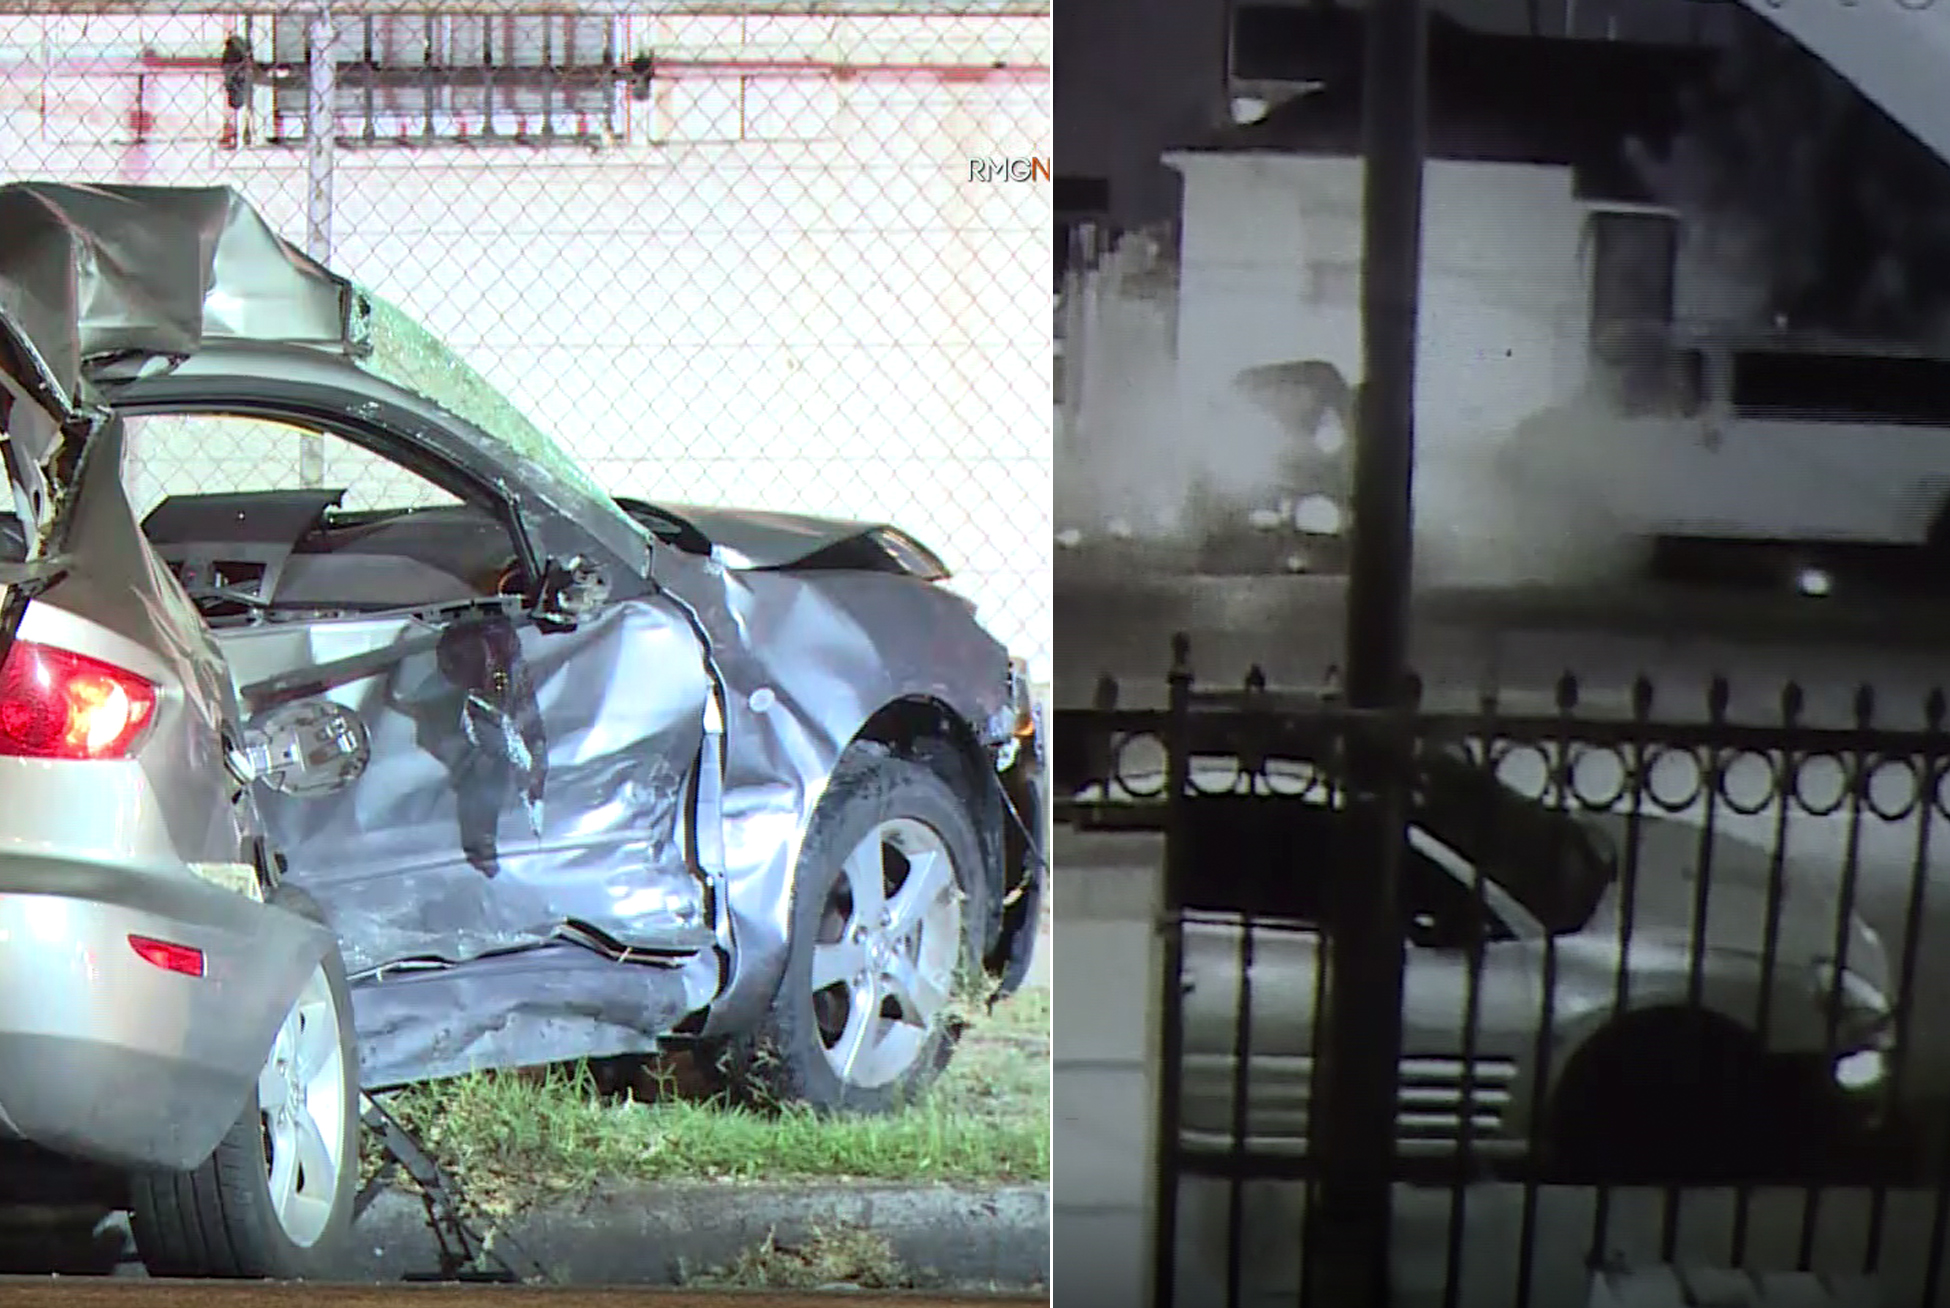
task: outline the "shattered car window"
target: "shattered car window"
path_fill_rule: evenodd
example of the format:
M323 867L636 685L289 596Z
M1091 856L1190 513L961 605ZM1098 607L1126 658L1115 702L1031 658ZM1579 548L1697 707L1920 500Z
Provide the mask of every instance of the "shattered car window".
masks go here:
M416 393L498 441L535 471L557 508L572 517L583 518L590 509L629 533L629 538L648 542L648 534L552 439L441 340L396 307L364 288L359 289L370 307L368 344L371 352L359 361L363 368L391 384Z

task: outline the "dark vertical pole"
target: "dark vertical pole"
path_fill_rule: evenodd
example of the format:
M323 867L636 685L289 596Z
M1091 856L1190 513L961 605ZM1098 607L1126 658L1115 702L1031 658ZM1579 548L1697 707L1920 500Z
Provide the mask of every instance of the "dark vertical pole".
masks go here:
M1191 744L1188 725L1193 681L1188 636L1181 632L1172 636L1166 769L1166 826L1160 919L1162 960L1159 999L1159 1048L1152 1231L1150 1308L1171 1308L1176 1303L1183 1041L1183 908L1187 868L1185 807L1190 786Z
M1396 1145L1404 943L1398 905L1399 872L1405 839L1407 743L1396 730L1367 731L1360 710L1396 710L1406 705L1414 394L1426 99L1426 6L1424 0L1368 0L1364 116L1363 382L1358 410L1346 648L1346 693L1357 724L1348 741L1347 859L1338 872L1329 925L1318 1109L1309 1132L1320 1173L1305 1254L1311 1301L1322 1305L1385 1305L1390 1302L1391 1189Z

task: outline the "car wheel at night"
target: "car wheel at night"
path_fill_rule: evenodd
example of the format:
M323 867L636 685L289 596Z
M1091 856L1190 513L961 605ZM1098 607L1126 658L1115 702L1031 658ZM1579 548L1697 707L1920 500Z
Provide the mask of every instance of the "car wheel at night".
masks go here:
M1727 1184L1742 1177L1800 1180L1820 1142L1812 1133L1821 1119L1799 1084L1775 1071L1748 1034L1722 1022L1679 1014L1627 1025L1575 1060L1557 1096L1553 1179L1576 1184Z
M315 969L282 1022L249 1103L211 1157L191 1173L142 1173L132 1183L132 1225L141 1257L152 1275L309 1279L343 1272L332 1265L349 1235L359 1167L358 1066L351 1007L342 960L335 948ZM320 921L316 906L300 893L286 890L275 902Z
M775 1099L824 1109L880 1113L910 1101L946 1067L958 1031L957 1002L964 980L979 968L980 925L984 920L979 839L961 798L939 774L920 762L865 748L848 755L836 770L801 854L793 908L793 930L785 978L758 1034L730 1056L745 1066L734 1071Z

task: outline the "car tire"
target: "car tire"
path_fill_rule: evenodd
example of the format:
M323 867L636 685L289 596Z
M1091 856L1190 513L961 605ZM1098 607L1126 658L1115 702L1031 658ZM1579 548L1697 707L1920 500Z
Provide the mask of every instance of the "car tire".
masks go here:
M304 1280L344 1273L339 1262L349 1241L353 1205L359 1182L359 1070L351 1001L342 956L334 944L295 1003L239 1118L203 1165L189 1172L144 1172L131 1178L131 1223L138 1253L152 1276ZM330 1024L330 1038L309 1043L315 1063L304 1105L286 1126L264 1109L262 1087L281 1065L277 1062L312 1023ZM311 1152L337 1145L336 1165L322 1183L299 1164L298 1136L307 1120L317 1129ZM323 923L317 904L295 888L279 887L270 902ZM281 1208L272 1191L282 1158L292 1158L291 1196Z
M737 1095L774 1104L802 1104L821 1112L884 1113L914 1101L947 1066L960 1031L959 996L970 977L978 976L987 903L980 840L961 795L926 764L871 744L860 744L841 757L812 821L796 867L786 968L779 990L754 1033L728 1043L720 1064ZM892 923L862 919L875 873Z
M1779 1152L1791 1137L1799 1106L1773 1076L1750 1034L1723 1023L1677 1018L1643 1023L1609 1037L1572 1066L1556 1098L1551 1150L1553 1178L1576 1184L1716 1184L1754 1178L1786 1161Z

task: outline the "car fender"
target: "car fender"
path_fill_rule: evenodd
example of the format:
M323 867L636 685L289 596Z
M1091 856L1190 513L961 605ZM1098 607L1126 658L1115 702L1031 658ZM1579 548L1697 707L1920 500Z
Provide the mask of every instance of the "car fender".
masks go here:
M747 1027L771 1000L784 973L795 868L805 834L839 758L891 704L932 703L981 743L1006 737L1013 715L1008 652L976 620L969 603L938 584L891 573L740 571L713 560L666 549L658 551L657 579L691 608L708 640L724 701L724 773L719 808L723 867L714 871L723 893L719 938L730 958L729 976L706 1021L705 1035Z
M1549 1105L1561 1088L1565 1077L1580 1055L1623 1024L1696 1009L1726 1024L1731 1031L1755 1034L1759 1016L1759 971L1757 961L1738 956L1703 956L1698 1003L1692 1002L1687 963L1681 949L1673 969L1646 969L1631 975L1623 1009L1617 1008L1612 972L1607 969L1601 995L1593 1002L1562 1007L1553 1017L1548 1066L1543 1081L1542 1102ZM1791 1039L1804 1033L1812 1016L1804 994L1799 1004L1783 985L1791 969L1782 967L1775 983L1776 997L1770 1009L1768 1047L1778 1051L1801 1047ZM1537 1102L1536 1053L1525 1058L1511 1096L1511 1120L1529 1129Z

